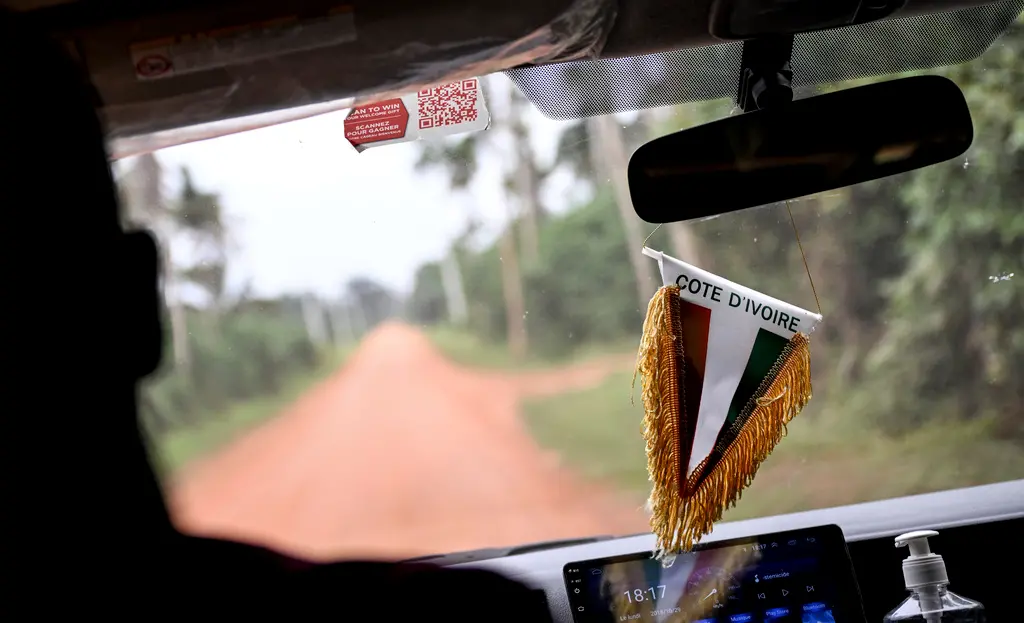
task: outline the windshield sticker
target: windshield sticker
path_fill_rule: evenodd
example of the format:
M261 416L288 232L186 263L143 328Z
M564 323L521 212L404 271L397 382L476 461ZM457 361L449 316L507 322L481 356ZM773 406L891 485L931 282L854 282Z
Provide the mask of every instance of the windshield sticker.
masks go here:
M327 14L315 19L303 19L293 16L142 42L131 45L129 49L132 63L137 80L165 79L180 75L237 65L265 58L352 42L357 39L353 10L349 5L330 10Z
M344 122L345 139L360 152L365 148L424 139L428 140L454 134L483 130L489 126L490 119L484 98L480 80L476 78L470 78L425 88L414 94L355 107L347 115Z
M651 523L661 555L690 550L697 540L711 531L712 525L737 498L784 434L786 425L803 407L811 397L809 337L822 316L732 282L646 247L643 254L658 260L664 284L650 301L637 360L637 372L641 379L648 466L653 487L649 503L652 513Z
M406 135L408 127L409 115L408 110L401 98L395 98L353 108L347 116L344 123L346 139L356 147L367 144L385 141L393 142L397 139L403 139Z

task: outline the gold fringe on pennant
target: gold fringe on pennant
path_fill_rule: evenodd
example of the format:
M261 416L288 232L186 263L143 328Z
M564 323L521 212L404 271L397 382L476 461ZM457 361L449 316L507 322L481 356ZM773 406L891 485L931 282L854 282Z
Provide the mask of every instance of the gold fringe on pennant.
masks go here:
M657 558L672 553L690 550L739 499L743 490L751 483L759 467L786 433L786 426L811 399L809 336L801 333L795 334L738 418L724 448L715 448L710 457L720 457L707 472L709 460L705 459L686 480L686 467L680 459L682 443L689 444L693 440L680 440L679 433L687 415L682 408L685 403L682 393L682 335L679 310L679 286L665 286L658 291L650 302L638 353L636 373L641 377L641 393L645 410L643 426L652 491L649 504L652 512L650 524L657 539Z
M682 339L679 286L671 285L660 288L651 299L644 323L633 382L639 374L641 381L641 395L645 411L642 430L646 444L649 478L652 484L649 506L652 514L650 522L652 530L658 537L658 550L665 550L663 536L675 532L683 517L682 487L686 467L680 459L680 433L682 429L683 401L681 377L682 359Z

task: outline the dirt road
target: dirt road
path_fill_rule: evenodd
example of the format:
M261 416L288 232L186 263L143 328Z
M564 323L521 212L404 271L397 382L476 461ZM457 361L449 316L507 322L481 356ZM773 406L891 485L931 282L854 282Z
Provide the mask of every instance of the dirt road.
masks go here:
M418 330L392 323L371 334L343 368L316 387L285 412L213 456L188 466L174 487L171 502L178 524L189 531L254 541L316 559L361 556L399 558L587 535L635 533L649 529L638 501L621 499L609 490L581 480L558 463L557 458L536 446L517 413L521 397L592 385L627 362L612 360L555 372L506 375L460 368L447 362Z

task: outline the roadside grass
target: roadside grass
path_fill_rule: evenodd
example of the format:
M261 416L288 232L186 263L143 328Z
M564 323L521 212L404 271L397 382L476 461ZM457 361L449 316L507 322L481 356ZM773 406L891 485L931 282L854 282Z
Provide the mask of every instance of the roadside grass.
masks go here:
M323 362L314 369L295 376L288 380L282 389L274 394L260 397L234 404L223 410L206 414L201 420L203 424L179 429L165 434L151 441L151 452L159 470L165 474L171 474L190 461L228 443L244 432L253 428L271 418L296 400L312 386L323 380L340 367L352 349L341 352L332 352L326 355Z
M1019 444L997 438L985 421L937 423L899 438L884 435L857 415L837 408L839 401L812 403L790 424L788 434L760 469L757 478L725 518L733 520L1024 478L1024 454ZM639 501L645 499L649 490L641 428L642 409L637 389L636 404L630 405L630 373L611 375L605 383L590 389L529 401L523 406L526 421L539 445L557 452L570 467L591 478L610 483Z

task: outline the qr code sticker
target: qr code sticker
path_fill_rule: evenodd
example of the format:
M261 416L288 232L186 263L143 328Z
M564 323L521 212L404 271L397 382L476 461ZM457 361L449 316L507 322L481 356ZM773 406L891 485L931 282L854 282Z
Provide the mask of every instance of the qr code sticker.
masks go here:
M449 83L420 90L417 97L418 105L419 129L427 129L453 125L475 121L478 117L477 101L478 97L478 79L473 78Z

